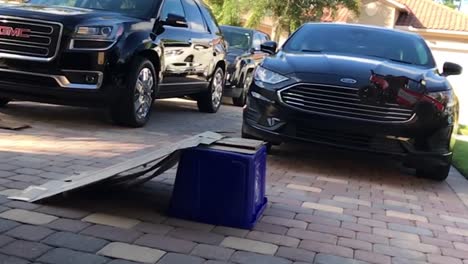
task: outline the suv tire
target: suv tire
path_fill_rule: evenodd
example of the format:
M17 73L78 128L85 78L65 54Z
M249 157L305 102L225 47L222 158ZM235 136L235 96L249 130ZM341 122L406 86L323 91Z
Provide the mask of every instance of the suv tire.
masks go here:
M141 127L145 125L149 119L152 110L155 92L157 85L157 76L153 63L146 58L142 57L137 57L132 64L127 83L120 97L115 101L111 107L111 117L114 122L119 125L131 127Z
M237 106L241 107L245 106L248 89L252 79L252 72L251 72L249 73L248 73L243 82L243 89L240 96L236 98L232 98L233 102L234 105Z
M444 181L448 177L451 166L452 165L440 165L438 166L431 166L423 168L420 168L416 169L416 174L418 177L430 179L436 181Z
M3 107L7 105L11 100L7 98L4 98L0 97L0 107Z
M197 104L200 112L211 113L215 113L220 109L222 99L224 83L224 72L221 67L217 67L214 72L213 77L210 83L209 88L206 92L203 92L197 95Z

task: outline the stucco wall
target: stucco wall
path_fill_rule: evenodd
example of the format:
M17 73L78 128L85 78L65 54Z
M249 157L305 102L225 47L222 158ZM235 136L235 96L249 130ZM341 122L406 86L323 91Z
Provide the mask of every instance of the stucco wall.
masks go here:
M395 8L388 6L377 0L362 0L362 7L360 15L358 19L350 22L356 22L360 24L363 24L379 26L393 28L396 16L396 12Z

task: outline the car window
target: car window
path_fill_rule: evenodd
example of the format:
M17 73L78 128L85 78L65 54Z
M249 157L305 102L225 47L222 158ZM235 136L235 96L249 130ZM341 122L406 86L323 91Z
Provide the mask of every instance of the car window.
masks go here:
M201 9L204 16L211 32L215 34L219 34L221 33L219 27L213 14L210 9L204 6L200 6L200 10Z
M252 46L255 50L260 50L260 45L262 44L262 40L259 34L254 34L254 36Z
M197 31L205 32L207 31L206 24L198 6L195 2L194 0L183 0L184 8L187 14L187 19L190 26L192 30Z
M289 38L282 50L289 52L311 52L334 53L376 57L400 62L410 64L429 67L434 67L435 64L429 49L423 40L419 38L409 34L392 31L369 28L349 27L332 25L328 26L308 24L302 27Z
M164 3L162 11L160 16L163 21L167 19L168 15L168 14L172 14L180 16L185 17L185 13L181 2L180 0L165 0Z

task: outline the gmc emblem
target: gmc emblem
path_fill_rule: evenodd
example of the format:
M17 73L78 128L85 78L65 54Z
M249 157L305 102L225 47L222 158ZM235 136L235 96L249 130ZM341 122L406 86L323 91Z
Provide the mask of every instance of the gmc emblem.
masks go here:
M15 28L6 26L0 26L0 36L7 36L23 38L28 38L31 36L27 33L29 33L32 31L29 29L19 28Z

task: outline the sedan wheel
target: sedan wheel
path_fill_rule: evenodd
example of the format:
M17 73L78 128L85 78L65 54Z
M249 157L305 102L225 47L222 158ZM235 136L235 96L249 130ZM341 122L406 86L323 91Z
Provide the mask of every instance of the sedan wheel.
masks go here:
M223 92L224 82L224 72L221 67L217 67L215 71L209 87L208 91L198 94L197 99L198 108L201 112L212 113L216 113L221 105Z

